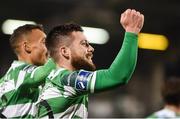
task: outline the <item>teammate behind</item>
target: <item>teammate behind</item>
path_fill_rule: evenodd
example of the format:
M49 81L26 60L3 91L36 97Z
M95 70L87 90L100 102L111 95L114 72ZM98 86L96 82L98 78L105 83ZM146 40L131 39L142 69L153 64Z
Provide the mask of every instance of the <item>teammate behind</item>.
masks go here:
M164 80L162 87L161 93L162 91L162 97L165 104L164 103L164 108L156 112L155 112L146 119L180 119L180 79L178 78L172 77L174 78L170 78L166 80Z
M11 66L7 72L0 81L0 118L31 118L35 116L36 111L34 107L36 101L37 101L39 94L39 85L40 85L45 81L45 77L49 74L50 71L56 67L56 65L51 58L48 62L47 60L47 47L46 49L45 42L46 36L41 25L25 25L16 29L12 35L10 39L10 44L12 48L17 56L18 60L15 60L11 65ZM43 66L38 66L43 64L47 61L47 63Z
M51 57L58 63L59 68L51 72L47 79L44 87L40 96L38 107L39 107L38 114L39 117L50 118L87 118L88 110L87 112L88 104L88 94L108 90L114 87L120 86L120 84L126 84L130 78L135 68L137 57L137 53L138 49L137 44L137 35L140 31L143 25L144 21L144 16L137 11L128 9L121 16L121 23L125 30L126 31L124 41L121 49L117 56L109 68L95 71L95 66L92 60L94 50L92 46L88 42L85 37L82 29L79 25L73 24L67 24L58 26L51 30L47 38L47 45L50 52Z

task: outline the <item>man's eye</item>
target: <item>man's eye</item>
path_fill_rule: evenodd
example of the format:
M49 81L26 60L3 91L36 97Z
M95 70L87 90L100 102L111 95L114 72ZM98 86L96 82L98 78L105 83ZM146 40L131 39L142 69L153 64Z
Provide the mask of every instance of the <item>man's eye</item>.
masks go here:
M86 43L83 43L81 44L86 46Z
M89 47L89 43L85 42L83 42L82 45L88 47Z

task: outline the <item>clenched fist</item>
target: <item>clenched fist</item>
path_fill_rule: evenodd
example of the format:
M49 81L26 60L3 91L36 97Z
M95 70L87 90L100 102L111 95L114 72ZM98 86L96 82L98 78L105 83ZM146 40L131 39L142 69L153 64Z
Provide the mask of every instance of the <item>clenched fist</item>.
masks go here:
M137 11L133 9L131 10L132 9L128 9L123 13L121 15L120 22L125 30L127 32L131 32L137 34L140 32L143 26L144 22L144 15Z

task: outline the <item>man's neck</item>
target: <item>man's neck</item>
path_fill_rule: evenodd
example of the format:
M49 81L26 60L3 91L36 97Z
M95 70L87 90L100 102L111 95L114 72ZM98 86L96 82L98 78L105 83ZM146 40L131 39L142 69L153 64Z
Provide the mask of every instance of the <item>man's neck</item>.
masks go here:
M74 71L76 69L70 64L72 63L60 61L57 63L59 68L60 67L61 67L71 71Z
M29 64L33 64L32 63L29 57L26 57L18 55L18 61L21 61Z

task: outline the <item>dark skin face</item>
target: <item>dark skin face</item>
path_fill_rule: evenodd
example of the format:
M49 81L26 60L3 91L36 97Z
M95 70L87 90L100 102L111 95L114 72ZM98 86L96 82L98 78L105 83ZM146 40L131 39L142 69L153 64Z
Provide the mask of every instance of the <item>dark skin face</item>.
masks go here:
M94 49L88 42L86 39L86 38L83 33L84 32L72 32L72 34L73 40L71 46L70 44L71 58L71 62L73 66L76 70L82 69L94 71L96 68L92 60Z
M45 40L46 36L44 32L38 29L33 29L32 32L27 35L27 43L26 41L27 48L29 52L30 59L32 64L39 65L43 65L47 60L47 49L45 45Z

